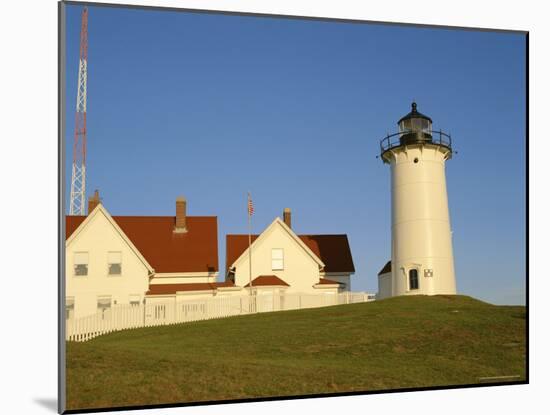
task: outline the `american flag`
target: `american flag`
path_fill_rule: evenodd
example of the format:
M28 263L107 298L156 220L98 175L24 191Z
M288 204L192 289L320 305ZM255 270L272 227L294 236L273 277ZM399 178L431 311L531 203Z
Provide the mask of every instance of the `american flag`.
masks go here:
M248 194L248 215L251 216L253 215L254 211L254 209L252 200L250 196L250 194Z

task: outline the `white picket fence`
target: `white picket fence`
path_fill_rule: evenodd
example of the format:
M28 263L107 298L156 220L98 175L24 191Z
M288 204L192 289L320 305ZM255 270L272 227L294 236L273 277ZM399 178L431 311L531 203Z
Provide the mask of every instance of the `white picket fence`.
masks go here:
M135 305L118 305L95 314L79 318L66 320L66 341L86 341L103 334L128 329L181 323L255 313L312 308L323 307L335 305L374 301L374 295L366 293L345 292L332 295L318 294L252 295L204 298L190 301L172 301L164 303L155 303Z

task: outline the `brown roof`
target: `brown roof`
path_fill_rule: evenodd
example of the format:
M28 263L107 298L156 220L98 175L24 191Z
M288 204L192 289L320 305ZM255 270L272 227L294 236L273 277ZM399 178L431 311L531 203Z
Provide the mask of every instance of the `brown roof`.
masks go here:
M252 286L289 286L286 282L274 275L263 275L255 278L252 282ZM250 286L250 284L246 284L245 288Z
M325 265L324 272L355 272L353 261L347 235L297 235L314 254L318 256ZM248 247L248 235L226 235L226 271L239 257ZM252 235L253 242L259 235Z
M157 273L184 272L217 272L219 268L218 262L217 217L213 216L187 216L187 233L174 234L175 216L112 216L115 221ZM68 238L84 220L87 216L66 216L66 238Z
M391 261L390 259L380 271L378 274L379 275L391 272Z
M341 284L340 282L331 280L324 278L320 278L318 285L319 284Z
M220 287L234 287L234 284L227 282L219 282L215 283L194 283L172 284L158 284L150 285L146 295L153 295L174 294L179 291L197 291L212 290L216 289Z

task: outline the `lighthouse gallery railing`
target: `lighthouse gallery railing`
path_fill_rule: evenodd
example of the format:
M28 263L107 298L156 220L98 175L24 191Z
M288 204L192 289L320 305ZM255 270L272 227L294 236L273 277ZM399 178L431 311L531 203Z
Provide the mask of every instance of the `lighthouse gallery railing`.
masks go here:
M380 140L380 149L382 153L391 149L402 146L401 138L405 135L412 134L416 133L413 131L402 131L387 136ZM450 135L441 131L432 131L428 132L431 134L431 139L421 138L418 139L418 143L424 143L443 146L452 149L452 140ZM417 134L423 133L423 131L418 131Z

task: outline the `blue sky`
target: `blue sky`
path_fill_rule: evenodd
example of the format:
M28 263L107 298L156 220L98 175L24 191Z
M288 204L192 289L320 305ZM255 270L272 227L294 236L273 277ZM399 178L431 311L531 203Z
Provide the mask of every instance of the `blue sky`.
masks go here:
M347 233L357 271L351 282L354 290L377 291L377 273L390 257L390 169L377 158L380 138L396 130L396 121L410 110L410 103L415 98L419 111L434 119L434 127L451 133L457 155L446 164L458 291L496 304L524 304L525 291L525 193L525 39L523 34L501 33L257 17L89 7L87 190L99 189L106 208L114 215L174 215L176 195L186 195L189 215L218 215L220 269L224 269L226 233L247 233L246 192L251 191L255 206L253 230L260 233L286 206L293 210L293 229L298 233ZM80 6L67 6L66 208L68 213L79 49Z

